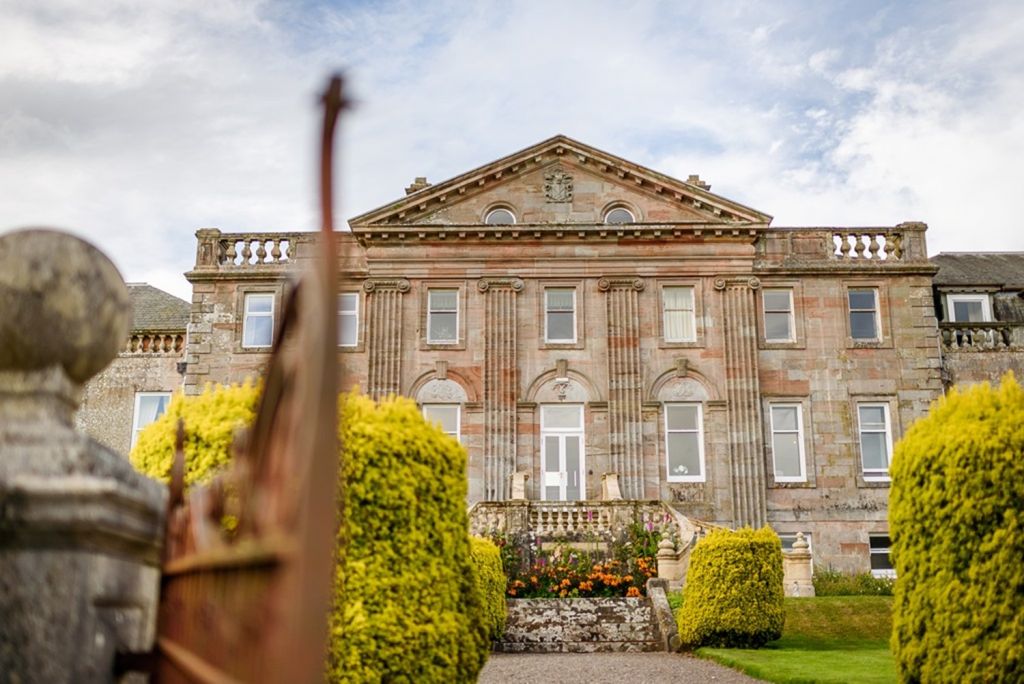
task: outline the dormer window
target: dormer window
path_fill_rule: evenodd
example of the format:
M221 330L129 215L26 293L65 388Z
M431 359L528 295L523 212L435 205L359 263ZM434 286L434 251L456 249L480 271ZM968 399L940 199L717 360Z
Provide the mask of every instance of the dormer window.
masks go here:
M625 208L621 207L614 207L605 214L604 222L607 224L621 224L634 223L636 219L632 212Z
M516 219L514 215L509 209L499 207L491 210L486 214L485 221L486 225L511 225L516 223Z
M992 318L989 296L983 293L975 294L946 294L948 319L952 322L991 322Z

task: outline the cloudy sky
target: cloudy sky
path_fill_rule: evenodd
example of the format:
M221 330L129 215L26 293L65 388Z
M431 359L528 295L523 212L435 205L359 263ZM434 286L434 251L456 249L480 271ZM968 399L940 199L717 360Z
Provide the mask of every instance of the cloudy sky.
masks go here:
M146 281L187 298L190 289L181 274L194 263L194 230L306 230L316 228L316 94L330 70L345 69L359 107L345 119L339 187L340 215L347 218L399 197L415 175L439 181L559 133L680 178L697 172L723 195L774 215L774 225L890 225L908 219L928 222L929 251L1024 250L1024 229L1015 208L1024 186L1024 2L984 2L638 1L600 0L525 1L267 2L240 0L0 0L0 232L28 225L58 225L91 239L111 256L129 281Z

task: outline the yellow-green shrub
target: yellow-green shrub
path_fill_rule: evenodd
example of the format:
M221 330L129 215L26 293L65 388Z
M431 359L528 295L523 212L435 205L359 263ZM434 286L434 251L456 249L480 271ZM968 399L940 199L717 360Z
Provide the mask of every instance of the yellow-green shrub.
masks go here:
M181 394L175 394L164 414L140 432L137 442L130 455L131 462L138 470L152 477L165 481L170 478L178 420L183 419L185 427L185 482L189 484L207 479L230 460L232 444L236 430L248 425L254 420L256 404L259 397L259 389L255 384L245 383L240 385L218 386L208 385L200 395L187 397Z
M507 618L507 609L505 597L506 578L503 569L500 550L491 540L477 537L470 537L470 550L474 568L474 579L482 600L481 618L487 630L488 639L492 641L500 637L504 630Z
M341 682L413 681L418 682L474 682L489 650L486 621L470 555L466 505L466 455L460 444L424 420L413 401L392 398L379 404L353 393L341 399L339 428L344 457L339 483L345 509L345 524L338 533L334 607L330 618L328 679ZM201 480L229 460L231 436L236 428L252 419L258 390L251 386L209 389L198 397L177 397L168 410L168 416L147 428L131 458L142 472L166 480L169 474L178 415L185 418L188 480Z
M426 422L413 401L395 397L378 403L352 394L344 400L341 415L341 435L345 458L343 470L346 527L339 531L339 546L344 547L336 579L336 603L331 620L329 678L334 681L474 682L490 647L481 618L481 599L474 582L468 535L466 456L464 449L436 426Z
M747 528L736 531L715 529L697 544L692 551L682 605L677 614L680 640L692 649L702 646L755 648L781 637L784 620L782 551L780 539L769 527L755 531Z
M893 460L889 520L896 574L892 644L902 681L964 681L1024 682L1024 389L1008 374L996 390L985 384L953 392L933 405L927 417L915 423L896 447Z

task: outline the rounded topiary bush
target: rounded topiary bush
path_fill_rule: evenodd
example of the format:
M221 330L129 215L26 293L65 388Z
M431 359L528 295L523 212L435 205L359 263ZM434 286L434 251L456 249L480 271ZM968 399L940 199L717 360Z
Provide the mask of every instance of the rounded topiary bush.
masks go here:
M250 382L238 385L224 386L207 385L201 395L191 396L175 394L163 415L142 430L130 455L130 461L140 471L152 477L165 481L170 479L178 421L182 418L185 428L185 482L189 484L206 480L230 461L232 444L236 432L254 421L259 388Z
M896 575L892 645L901 679L908 681L1024 681L1024 397L1024 389L1008 374L996 390L985 384L951 392L933 405L928 415L914 424L894 449L889 519Z
M702 646L756 648L781 637L784 620L782 551L780 539L769 527L755 531L747 528L736 531L716 530L697 543L692 552L684 590L683 604L677 613L679 635L683 644L691 648Z
M507 621L507 608L505 596L506 578L503 569L500 550L492 540L476 537L470 537L470 550L474 568L474 579L482 600L481 619L487 630L488 640L493 641L499 638L503 632Z
M334 604L330 618L327 678L339 682L409 681L422 682L474 682L489 652L488 633L497 617L485 611L471 555L466 504L466 454L460 444L423 419L414 401L391 398L378 404L354 393L341 398L338 435L344 447L343 467L338 476L345 514L338 536ZM185 420L187 482L202 481L230 460L230 442L236 429L252 421L259 391L254 385L208 388L201 396L175 397L164 417L145 428L131 456L132 461L142 472L166 481L170 474L178 416Z
M459 444L423 418L414 401L392 397L377 404L363 396L350 395L342 402L341 435L345 458L342 473L345 502L345 525L339 532L339 564L336 575L336 604L332 613L328 677L333 681L473 682L487 657L489 643L481 615L482 601L475 583L468 536L466 454Z

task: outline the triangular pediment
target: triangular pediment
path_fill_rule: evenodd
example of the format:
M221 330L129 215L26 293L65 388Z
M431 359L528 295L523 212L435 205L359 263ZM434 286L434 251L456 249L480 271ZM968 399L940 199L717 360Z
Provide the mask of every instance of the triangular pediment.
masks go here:
M446 181L425 187L389 204L351 219L350 224L355 232L377 226L442 225L480 225L488 211L495 206L509 206L520 225L600 224L609 208L622 205L637 217L636 222L646 224L710 224L768 226L772 217L711 192L699 182L681 181L559 135Z

